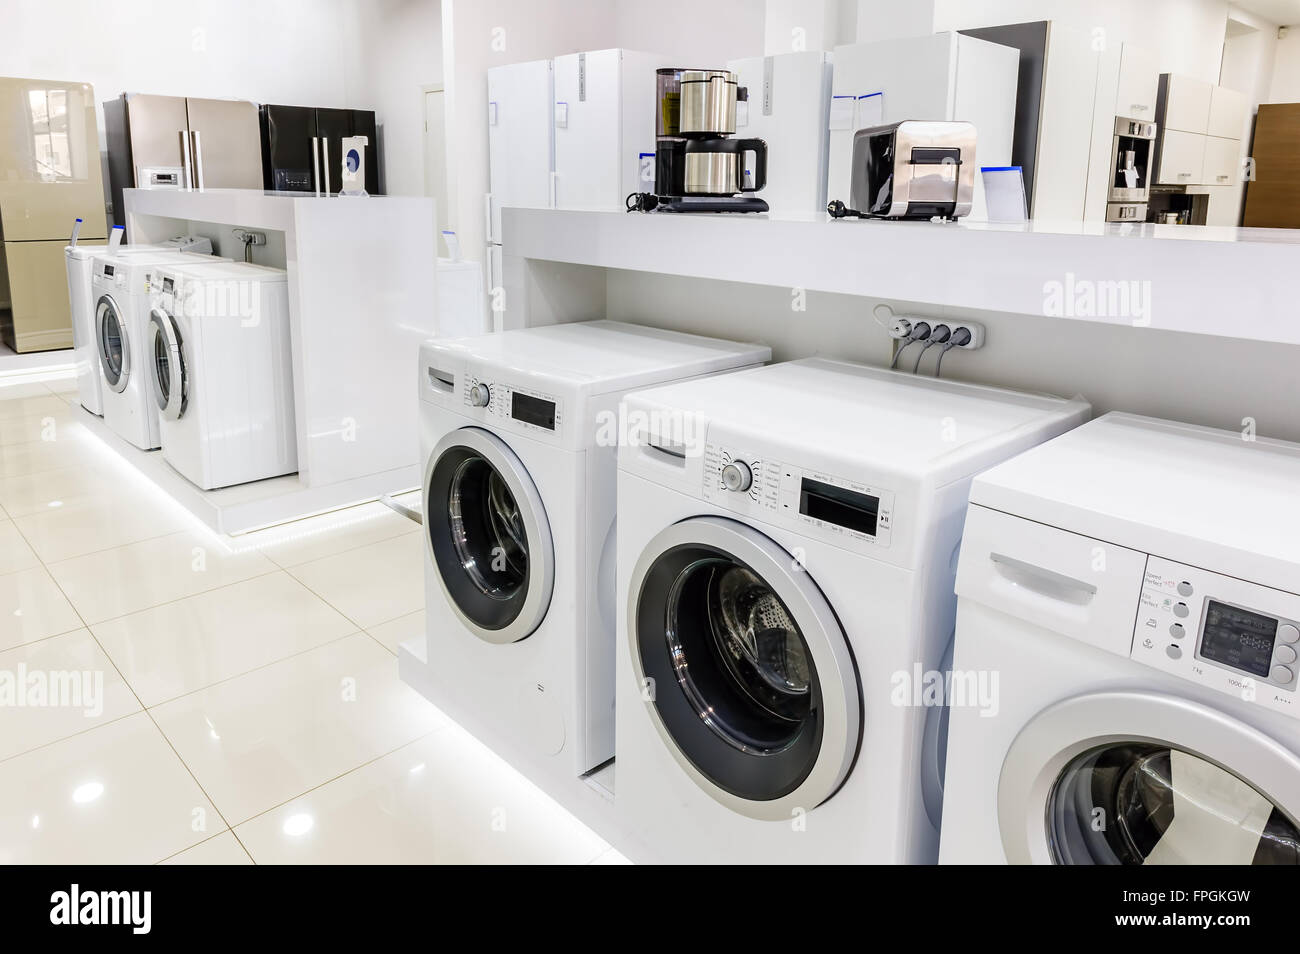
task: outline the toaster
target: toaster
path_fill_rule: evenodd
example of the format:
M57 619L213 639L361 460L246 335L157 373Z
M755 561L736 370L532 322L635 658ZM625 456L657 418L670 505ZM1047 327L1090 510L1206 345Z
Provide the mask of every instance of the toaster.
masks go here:
M976 134L975 126L969 122L909 120L857 130L854 136L851 171L850 204L858 215L888 218L927 219L934 217L957 218L970 213L974 186Z

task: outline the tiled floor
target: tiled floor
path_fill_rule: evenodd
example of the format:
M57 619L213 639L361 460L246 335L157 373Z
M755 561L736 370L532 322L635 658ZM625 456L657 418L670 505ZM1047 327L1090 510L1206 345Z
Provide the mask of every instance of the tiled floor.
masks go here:
M0 863L184 863L188 864L506 862L610 863L621 856L397 679L396 648L424 628L421 537L417 525L377 502L236 538L213 535L109 452L83 427L71 379L0 379Z

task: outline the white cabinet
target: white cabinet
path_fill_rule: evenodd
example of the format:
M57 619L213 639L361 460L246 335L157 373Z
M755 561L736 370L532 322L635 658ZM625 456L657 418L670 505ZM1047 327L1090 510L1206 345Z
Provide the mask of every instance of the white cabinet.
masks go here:
M1119 73L1114 115L1123 117L1150 120L1155 116L1160 72L1155 56L1141 48L1125 42L1120 51Z
M1240 139L1214 136L1206 136L1204 142L1204 154L1201 184L1225 186L1234 184L1237 180L1236 172L1238 164L1240 145Z
M1198 184L1203 172L1206 136L1175 130L1165 130L1161 139L1158 184L1167 185L1189 185Z
M854 132L867 126L915 119L968 121L975 125L977 133L975 162L980 166L1010 165L1019 67L1019 50L947 31L929 36L839 46L834 49L833 94L837 104L831 107L827 199L849 200ZM982 180L976 175L972 219L978 219L983 205ZM851 101L843 111L836 106Z
M768 146L767 187L757 195L768 203L773 217L808 219L824 217L826 204L827 151L831 74L831 54L819 51L806 51L729 61L727 68L738 74L738 84L748 90L747 108L737 110L736 138L762 138Z
M545 208L550 206L550 183L553 166L553 150L551 116L553 73L552 60L542 60L492 68L487 71L490 192L487 199L487 242L501 242L500 209L504 206Z
M662 56L619 49L610 49L556 57L553 114L555 153L553 192L554 208L576 210L624 210L627 195L641 191L640 154L653 155L655 144L655 108L656 70L665 64Z
M1205 135L1208 131L1213 85L1204 81L1176 74L1163 74L1160 79L1160 94L1163 105L1161 116L1162 128L1170 130L1177 130Z
M1207 135L1231 139L1240 139L1244 134L1249 108L1249 100L1244 93L1221 86L1215 86L1212 91L1209 111Z

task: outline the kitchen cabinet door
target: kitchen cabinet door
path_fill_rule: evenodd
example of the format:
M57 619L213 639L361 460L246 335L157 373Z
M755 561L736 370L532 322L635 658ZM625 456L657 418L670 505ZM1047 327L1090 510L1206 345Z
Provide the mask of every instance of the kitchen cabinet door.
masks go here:
M1158 118L1164 129L1203 134L1208 133L1211 97L1213 86L1208 82L1176 74L1167 74L1166 100L1163 117Z
M1155 117L1160 72L1155 57L1141 48L1124 42L1121 53L1119 80L1114 115L1150 121Z
M1175 130L1164 130L1161 143L1159 171L1157 182L1163 185L1190 185L1199 183L1203 172L1206 136Z
M1205 138L1205 144L1201 184L1223 186L1235 184L1238 178L1237 173L1240 145L1240 139L1209 136Z
M1245 94L1225 87L1216 86L1212 89L1207 130L1209 136L1238 140L1243 136L1249 107L1249 102Z

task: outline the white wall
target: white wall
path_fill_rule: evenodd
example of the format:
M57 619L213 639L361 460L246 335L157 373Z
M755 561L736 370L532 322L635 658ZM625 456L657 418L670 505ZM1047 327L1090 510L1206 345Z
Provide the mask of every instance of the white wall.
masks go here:
M1291 103L1300 102L1300 24L1291 27L1286 37L1275 42L1274 69L1267 97L1264 101L1270 103Z

